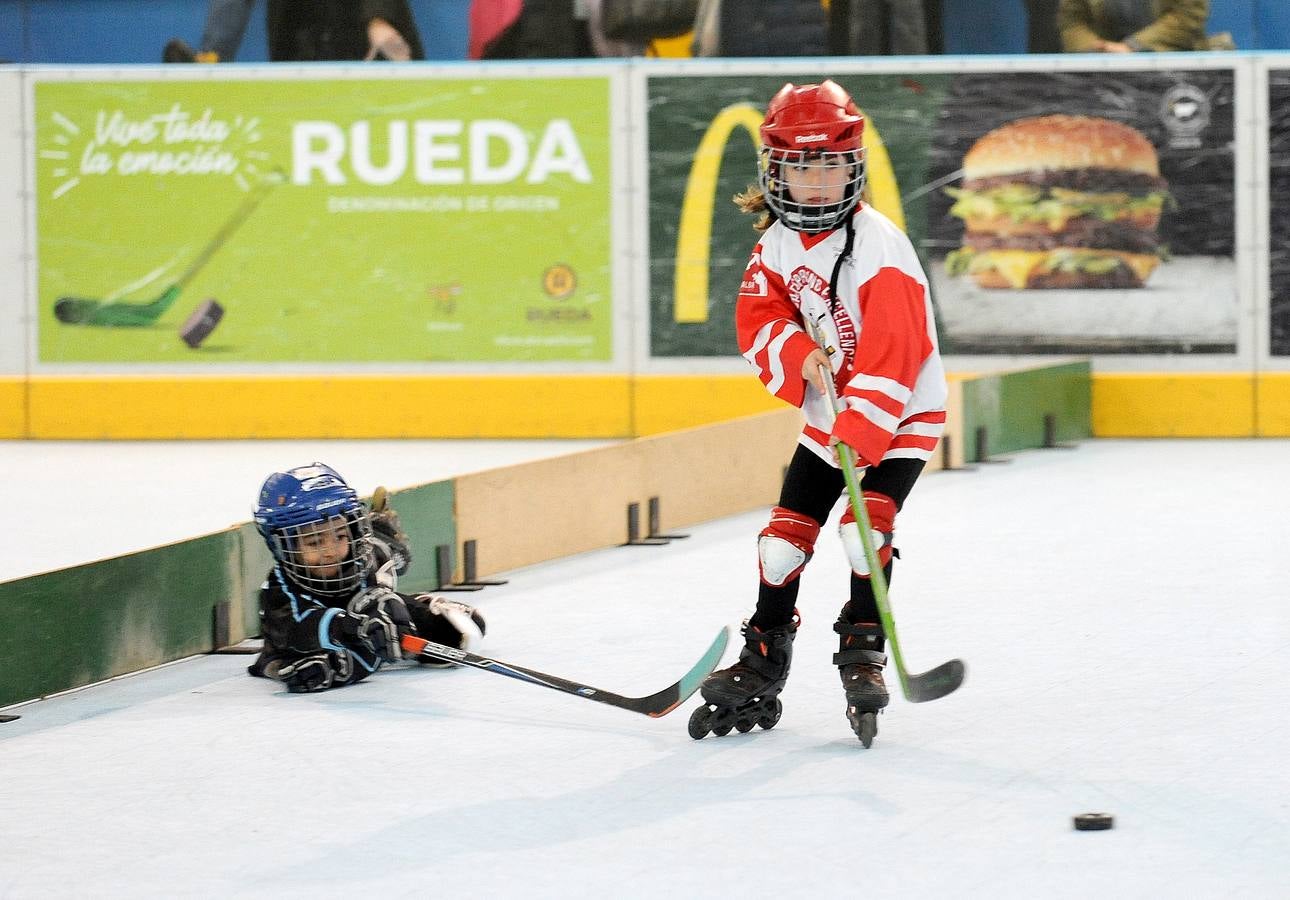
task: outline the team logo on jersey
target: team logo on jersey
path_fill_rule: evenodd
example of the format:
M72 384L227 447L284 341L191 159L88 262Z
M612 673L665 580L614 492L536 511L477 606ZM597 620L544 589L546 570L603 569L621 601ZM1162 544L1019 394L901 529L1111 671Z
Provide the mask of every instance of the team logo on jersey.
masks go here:
M822 315L826 309L830 311L838 335L838 348L844 353L844 359L851 359L856 345L856 327L842 304L837 304L830 310L830 289L826 279L806 266L801 266L793 272L787 282L788 297L804 315Z
M793 271L787 283L788 298L800 309L819 308L828 304L829 288L827 280L808 267L802 266Z
M768 296L768 281L764 272L757 271L750 274L746 273L741 283L740 292L741 295L763 296Z
M768 296L768 280L762 268L760 251L756 249L751 256L741 282L740 295L761 296Z

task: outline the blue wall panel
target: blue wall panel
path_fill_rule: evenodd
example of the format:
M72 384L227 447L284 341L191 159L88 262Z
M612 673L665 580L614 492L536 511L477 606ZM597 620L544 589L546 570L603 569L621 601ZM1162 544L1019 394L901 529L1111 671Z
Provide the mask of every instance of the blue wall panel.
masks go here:
M195 47L200 42L206 9L206 0L0 0L0 59L31 63L115 64L160 62L163 45L172 37L180 37ZM464 59L466 55L469 0L412 0L412 7L430 60ZM237 61L264 62L267 58L264 24L265 1L258 0Z
M944 38L944 52L949 55L1026 53L1028 30L1028 17L1023 0L994 0L988 3L977 0L943 0L942 15Z
M1256 4L1254 28L1260 44L1253 49L1290 49L1290 5L1284 0L1257 0ZM1244 45L1237 44L1244 50Z
M1256 8L1259 4L1257 0L1211 0L1211 11L1208 23L1208 30L1211 34L1225 31L1231 33L1238 48L1243 50L1258 49L1258 37L1256 27ZM1263 0L1266 4L1270 0Z
M162 46L172 37L180 37L194 45L199 43L206 11L206 0L0 0L0 59L27 63L159 63ZM946 54L1002 54L1026 52L1027 18L1024 0L942 0ZM1290 3L1285 0L1211 0L1210 32L1230 31L1240 50L1290 49ZM466 58L469 0L410 0L430 60L458 60ZM238 61L265 62L264 0L258 0Z

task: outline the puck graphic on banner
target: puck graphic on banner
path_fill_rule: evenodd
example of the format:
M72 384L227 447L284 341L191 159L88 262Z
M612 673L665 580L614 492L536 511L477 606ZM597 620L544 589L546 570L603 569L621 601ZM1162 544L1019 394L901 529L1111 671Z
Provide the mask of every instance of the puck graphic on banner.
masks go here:
M213 298L208 298L197 306L180 328L180 338L191 348L196 349L202 342L217 326L223 317L224 311L223 307Z

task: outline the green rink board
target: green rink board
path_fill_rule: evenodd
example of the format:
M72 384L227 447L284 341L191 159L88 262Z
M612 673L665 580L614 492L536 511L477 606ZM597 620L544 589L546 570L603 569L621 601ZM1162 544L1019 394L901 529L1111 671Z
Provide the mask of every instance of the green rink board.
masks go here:
M232 615L233 622L241 621L242 634L234 633L230 635L230 640L235 643L246 637L260 635L258 601L259 589L272 566L272 558L267 546L252 522L237 527L239 543L239 562L241 581L240 609L235 606Z
M963 382L963 433L968 461L980 461L976 436L980 428L986 428L988 454L993 455L1043 446L1045 441L1045 418L1052 415L1054 424L1053 437L1057 442L1083 439L1091 436L1091 364L1086 360L1071 363L975 377Z
M212 649L214 610L218 603L233 596L240 586L240 542L237 530L230 530L125 556L0 584L0 706L60 692Z
M0 584L0 707L38 698L214 649L215 607L224 600L232 604L231 642L259 634L258 591L273 563L267 549L251 522L220 532L141 552ZM436 571L435 546L447 544L456 560L453 481L442 481L391 493L391 503L398 512L414 549L412 569L398 584L405 591L433 590L453 573Z
M455 563L457 555L454 509L455 498L454 481L445 480L390 493L390 504L399 515L412 548L413 560L409 572L399 578L399 590L405 592L430 591L452 580L452 571L438 572L435 549L438 545L447 545L450 549L450 559Z

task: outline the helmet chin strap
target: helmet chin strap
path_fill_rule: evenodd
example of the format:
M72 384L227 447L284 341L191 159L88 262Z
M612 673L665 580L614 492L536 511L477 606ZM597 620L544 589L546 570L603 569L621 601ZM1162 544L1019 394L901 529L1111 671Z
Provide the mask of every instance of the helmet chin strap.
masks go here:
M854 228L854 209L846 216L844 245L835 262L830 279L830 315L835 311L838 298L838 293L837 289L840 270L845 260L850 256L855 233Z

